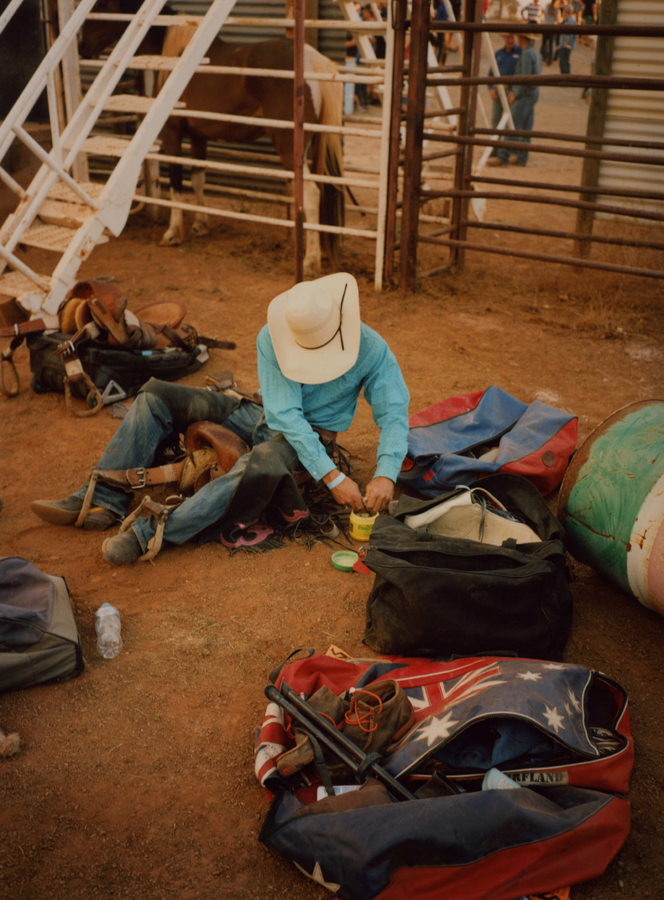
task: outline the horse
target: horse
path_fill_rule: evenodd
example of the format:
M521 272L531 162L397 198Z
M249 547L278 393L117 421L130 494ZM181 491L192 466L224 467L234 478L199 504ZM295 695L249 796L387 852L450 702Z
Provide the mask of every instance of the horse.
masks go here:
M291 80L261 75L204 74L195 73L180 97L186 108L199 111L294 121L293 84ZM259 122L253 125L182 116L171 116L161 132L161 153L171 156L180 156L184 137L189 136L193 159L205 160L209 140L249 144L267 133L285 169L294 170L293 130L264 126ZM319 174L338 177L344 174L341 135L307 130L310 123L338 126L342 124L343 86L337 82L312 80L305 83L305 147L304 174ZM279 38L244 44L227 42L216 36L206 54L213 66L271 69L293 71L294 63L293 41ZM343 187L327 183L319 184L304 178L304 213L306 222L343 225L344 205ZM156 52L148 48L161 42L160 55L180 56L195 30L195 26L174 24L166 29L152 28L138 53ZM82 32L79 53L87 58L97 55L117 39L124 25L116 22L88 22ZM320 274L322 267L320 233L307 228L303 269L307 278ZM305 45L305 71L337 75L337 66L309 45ZM161 245L178 246L185 238L184 221L181 209L173 207L168 228L161 241ZM140 0L100 0L93 11L136 13ZM182 164L169 164L170 198L179 203L182 193ZM191 179L197 205L204 206L205 169L196 167L192 172ZM196 212L192 230L195 235L208 234L208 214ZM336 234L323 233L328 254L334 263ZM157 92L167 76L160 72L157 81ZM165 15L173 11L164 7Z

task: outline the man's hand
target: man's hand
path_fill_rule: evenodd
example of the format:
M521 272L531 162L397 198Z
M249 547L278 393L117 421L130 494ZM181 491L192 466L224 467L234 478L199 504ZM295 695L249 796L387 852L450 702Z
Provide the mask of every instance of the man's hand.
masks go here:
M364 499L364 506L368 512L376 513L381 511L386 508L393 497L394 491L394 484L391 479L383 476L378 476L371 481L368 485Z
M515 92L512 90L510 90L507 96L508 102L510 106L513 105L515 97Z
M347 476L338 485L330 491L336 503L342 506L349 506L354 510L359 510L363 509L363 503L361 494L358 485ZM324 483L328 484L336 479L340 474L338 470L333 470L323 478Z
M490 88L489 91L490 98L495 101L498 100L498 94L497 89L493 88Z

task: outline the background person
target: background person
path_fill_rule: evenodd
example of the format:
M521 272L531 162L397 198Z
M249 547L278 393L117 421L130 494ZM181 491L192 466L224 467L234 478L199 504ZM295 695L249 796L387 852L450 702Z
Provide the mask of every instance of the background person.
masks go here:
M514 75L522 52L513 33L506 33L501 36L505 45L496 51L495 57L499 75L505 77ZM489 94L492 101L491 120L491 125L493 129L497 128L504 111L497 88L489 84ZM493 148L491 158L497 157L497 148ZM489 77L494 74L492 66L487 73ZM509 91L506 85L504 90Z
M575 46L576 40L576 35L572 34L562 34L558 50L558 61L561 74L571 74L571 53ZM576 15L571 6L565 6L562 12L562 24L569 25L577 25Z
M512 108L515 131L531 131L534 124L534 118L535 106L539 98L539 87L532 85L519 84L508 93L508 101ZM517 40L522 52L514 75L540 75L542 70L542 58L535 46L533 34L519 34ZM499 147L497 155L497 165L507 165L509 161L510 151ZM518 150L516 154L516 165L527 166L528 156L528 150ZM530 144L530 136L514 137L510 139Z

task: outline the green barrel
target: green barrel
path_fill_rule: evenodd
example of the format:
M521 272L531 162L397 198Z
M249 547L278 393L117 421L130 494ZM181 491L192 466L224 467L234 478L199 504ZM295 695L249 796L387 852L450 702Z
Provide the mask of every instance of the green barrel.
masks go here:
M629 593L633 594L647 607L664 615L664 400L649 400L632 404L615 412L595 429L573 458L563 480L559 503L559 517L567 530L570 550L577 559L595 568Z

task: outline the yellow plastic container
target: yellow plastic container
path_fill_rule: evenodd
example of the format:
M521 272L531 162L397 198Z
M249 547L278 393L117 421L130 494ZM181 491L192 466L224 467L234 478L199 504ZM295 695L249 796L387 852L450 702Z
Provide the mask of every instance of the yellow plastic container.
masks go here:
M370 540L372 530L374 523L378 517L378 513L372 515L368 513L357 513L353 511L350 514L350 532L351 536L354 540L366 542Z

